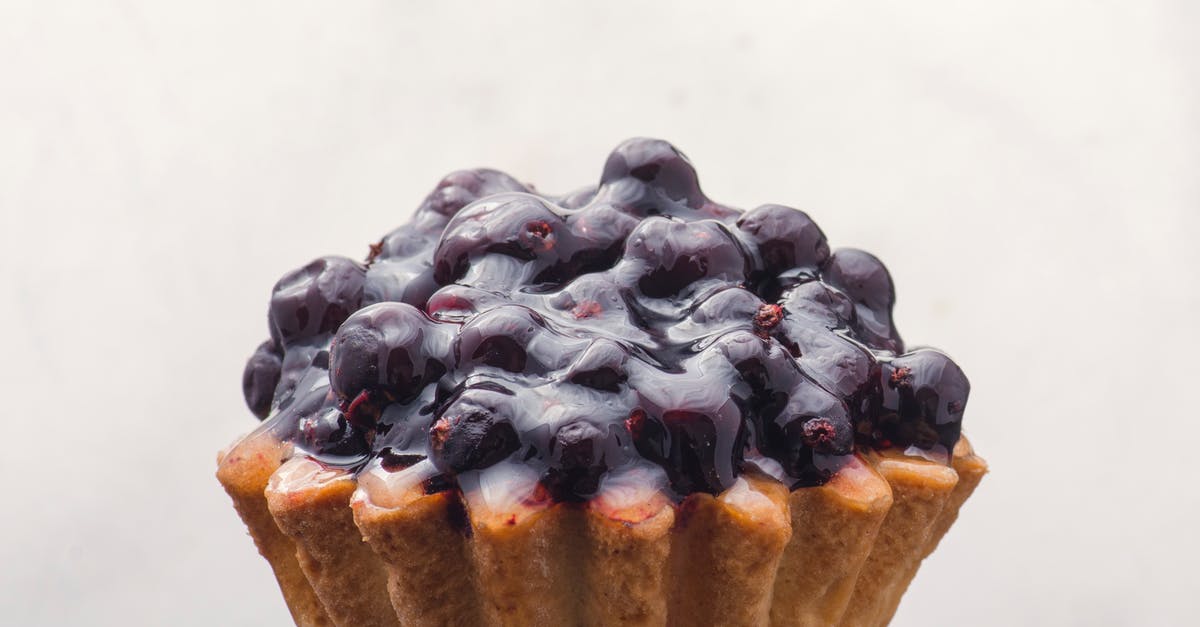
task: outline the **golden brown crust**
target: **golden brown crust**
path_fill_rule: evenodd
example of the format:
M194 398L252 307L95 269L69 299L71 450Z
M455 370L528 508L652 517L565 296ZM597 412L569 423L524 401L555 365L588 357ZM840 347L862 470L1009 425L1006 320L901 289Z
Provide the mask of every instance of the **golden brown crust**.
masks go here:
M259 551L272 567L287 605L296 624L305 627L325 627L333 624L306 578L297 560L295 543L280 531L269 510L264 492L271 475L280 465L280 461L287 453L286 447L267 434L256 432L244 438L218 459L217 477L233 500L235 508L247 527Z
M479 595L484 621L491 625L519 626L534 625L580 625L583 573L586 567L582 562L584 519L579 509L566 504L548 505L513 503L503 509L492 508L479 490L469 490L464 495L473 533L470 544L475 573L476 590Z
M922 558L926 557L934 551L943 537L957 519L960 509L977 487L988 470L987 461L976 455L965 435L960 438L955 448L951 464L958 475L959 479L944 510L931 533L931 537L925 548Z
M731 488L715 498L706 494L692 494L681 506L671 549L671 578L674 582L670 595L668 625L763 625L769 616L773 583L778 565L791 534L786 487L774 480L757 475L747 474L739 478Z
M297 545L297 559L308 580L333 622L340 627L394 627L399 625L388 597L387 578L380 560L363 541L355 525L350 500L355 488L353 477L344 473L324 470L314 461L294 457L273 474L265 493L269 509L277 525Z
M929 538L958 481L957 475L952 468L936 462L910 458L890 451L870 454L868 458L892 489L893 504L882 524L871 552L862 569L841 624L855 627L887 624L920 561Z
M887 624L924 557L932 552L988 468L963 439L949 467L887 451L861 455L824 486L788 491L784 485L760 474L744 474L732 488L719 495L692 495L677 507L652 482L631 493L627 484L619 499L605 491L586 505L538 502L536 489L500 504L488 502L481 488L425 495L419 479L382 484L383 503L375 503L361 476L357 488L351 478L331 476L313 462L295 460L279 470L286 447L264 435L244 439L220 460L218 475L275 573L298 625L830 625L878 625Z
M482 623L469 560L469 547L464 536L462 505L454 492L425 495L418 485L410 488L401 507L382 507L375 505L361 489L352 503L355 520L363 537L384 563L388 576L388 591L397 616L405 627L438 626L472 627Z
M873 547L879 528L892 504L891 487L862 457L857 456L826 485L795 490L789 495L793 534L780 564L774 587L774 598L771 610L771 624L781 626L817 626L837 624L846 608L862 567Z
M919 559L913 562L906 573L900 586L901 592L905 591L915 577L921 562L932 553L955 521L962 506L978 485L987 471L987 464L981 457L977 457L964 435L956 445L950 465L958 475L958 480L945 505L934 524ZM889 622L898 607L899 598L886 617L885 622Z
M667 624L667 567L671 545L671 533L676 516L674 507L658 489L649 486L639 491L634 487L623 491L620 495L603 492L585 510L586 537L584 563L579 566L584 570L584 586L582 625L654 626Z

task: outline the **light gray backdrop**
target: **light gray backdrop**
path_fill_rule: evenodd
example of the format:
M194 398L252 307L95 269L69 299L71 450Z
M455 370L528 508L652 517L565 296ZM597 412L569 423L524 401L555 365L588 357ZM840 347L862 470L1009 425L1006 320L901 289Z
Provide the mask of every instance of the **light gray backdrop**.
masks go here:
M897 321L910 343L940 345L962 362L974 384L966 428L994 469L944 543L923 569L896 617L898 625L1183 625L1200 613L1198 472L1190 459L1200 434L1196 410L1200 211L1200 12L1194 2L701 2L508 3L487 9L461 2L5 2L0 5L0 324L7 338L0 363L0 472L6 478L0 514L0 623L8 625L255 625L287 623L285 606L213 476L217 448L254 424L238 389L243 360L264 335L267 294L277 276L321 253L363 255L367 243L402 221L443 173L465 166L492 165L554 192L596 180L608 149L633 134L666 137L691 155L709 195L743 208L774 201L808 209L834 243L873 250L889 264L898 285Z

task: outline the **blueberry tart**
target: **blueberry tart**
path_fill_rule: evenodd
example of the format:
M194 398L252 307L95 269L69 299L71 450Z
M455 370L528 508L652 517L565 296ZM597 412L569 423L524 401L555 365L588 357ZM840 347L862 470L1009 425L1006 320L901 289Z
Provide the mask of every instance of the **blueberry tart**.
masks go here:
M406 224L371 245L364 260L321 257L282 277L271 292L267 338L252 354L242 375L246 402L262 423L219 455L218 477L273 571L298 625L882 625L888 622L924 557L933 550L987 470L960 432L970 384L957 364L937 349L907 349L891 319L895 290L885 265L861 249L831 248L820 228L803 211L775 204L740 211L705 197L689 159L666 141L633 138L609 154L598 184L561 196L545 195L502 172L484 169L458 171L441 180Z

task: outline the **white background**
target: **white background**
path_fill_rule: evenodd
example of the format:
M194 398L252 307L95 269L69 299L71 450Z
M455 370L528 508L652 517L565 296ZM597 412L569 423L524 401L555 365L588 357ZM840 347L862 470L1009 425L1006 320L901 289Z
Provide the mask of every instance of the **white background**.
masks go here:
M255 423L240 397L241 364L265 333L266 296L278 275L320 254L364 255L367 243L401 222L444 172L477 164L497 167L554 192L597 180L606 152L629 135L667 137L690 155L710 196L744 208L775 201L808 209L834 243L871 249L888 263L898 285L897 323L911 344L937 344L959 359L974 383L966 430L994 468L938 552L926 563L896 617L897 625L1184 625L1200 616L1200 493L1192 457L1199 436L1196 309L1200 304L1200 5L1192 1L892 2L668 3L522 3L486 10L459 2L5 2L0 7L0 325L7 337L0 362L0 475L0 623L7 625L274 625L288 622L280 594L213 476L215 451Z

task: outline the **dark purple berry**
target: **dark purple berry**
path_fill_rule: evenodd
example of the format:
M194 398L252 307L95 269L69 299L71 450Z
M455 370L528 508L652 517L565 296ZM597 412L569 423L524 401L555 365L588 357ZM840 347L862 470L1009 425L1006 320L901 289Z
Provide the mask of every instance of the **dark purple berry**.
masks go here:
M299 445L305 450L327 464L336 464L353 465L363 460L371 451L363 433L340 412L335 409L330 409L302 419L299 426Z
M460 473L469 470L486 468L504 459L519 449L520 441L512 421L513 400L511 396L488 389L467 389L443 411L430 430L431 458L438 467L448 472Z
M299 269L284 275L274 287L271 298L269 317L272 338L285 347L297 342L335 331L342 322L361 306L365 271L364 266L348 258L331 256L320 258Z
M856 305L843 293L818 280L814 280L800 284L786 291L779 302L793 318L797 319L797 323L809 328L822 328L831 330L851 327L856 320Z
M732 484L733 470L729 457L730 451L721 450L721 437L716 422L719 418L688 410L672 410L663 413L661 420L670 436L670 444L668 458L677 472L667 471L676 490L683 493L701 491L716 494Z
M744 214L737 222L737 226L746 240L757 248L763 271L771 275L776 275L785 270L799 267L816 269L826 261L830 254L829 246L822 231L803 211L779 205L764 205Z
M522 275L513 277L516 284L533 281L537 274L554 265L573 249L572 234L563 219L553 211L545 201L531 194L505 193L474 203L457 214L446 227L433 255L434 275L438 283L444 285L462 278L473 263L488 255L502 255L524 262L541 259L542 263L531 266Z
M515 373L543 373L565 366L572 353L586 344L580 340L567 340L549 330L542 316L528 308L516 305L505 305L490 309L474 317L464 324L455 340L453 349L460 370L481 366L489 366Z
M798 367L787 352L778 342L766 340L754 333L742 330L725 334L713 343L712 350L720 352L755 393L789 392L801 375Z
M892 312L895 296L892 280L885 266L874 256L861 250L846 248L835 251L822 271L822 280L842 291L854 302L856 313L855 330L866 344L875 348L898 352L903 351L903 344L892 322Z
M551 443L550 467L543 477L543 483L559 500L576 501L588 499L598 490L600 479L609 467L606 451L610 444L607 432L590 423L582 421L569 424L560 428Z
M366 271L362 307L383 302L400 302L421 308L439 287L433 278L432 268L427 260L384 260L374 264Z
M430 212L447 217L452 217L465 206L481 198L502 192L529 192L529 188L510 176L502 172L488 169L458 170L444 177L423 202L417 212Z
M404 402L414 397L425 386L438 380L446 371L445 357L448 340L439 326L414 307L399 303L381 303L360 310L343 323L333 341L331 360L330 381L344 411L355 424L372 425L383 406L392 402Z
M580 275L607 270L619 260L627 237L639 223L638 219L607 204L599 204L586 207L568 216L568 224L573 236L573 249L563 256L564 261L550 271L542 271L547 276L537 277L544 280L548 276L558 283L564 283Z
M711 278L736 283L743 281L746 275L747 261L745 254L723 225L715 221L688 222L663 218L651 218L642 222L627 239L625 253L627 263L637 264L629 269L640 268L636 285L643 294L652 298L663 298L677 294L695 282Z
M842 335L819 329L794 330L793 337L798 344L801 357L797 360L803 371L824 388L840 396L851 411L851 415L857 419L867 414L878 394L878 381L879 365L873 353L866 347Z
M737 402L712 381L697 379L676 381L666 380L650 382L640 390L641 405L627 423L633 436L636 449L645 457L662 465L674 490L679 493L705 492L716 494L731 486L741 462L747 431ZM655 383L673 388L651 387Z
M628 350L613 341L605 339L596 339L588 346L571 365L566 375L567 380L573 383L598 390L617 393L627 378L625 363L629 356Z
M247 405L260 420L266 418L270 411L274 393L280 379L282 367L282 358L278 348L270 339L261 344L247 362L243 373L242 388Z
M602 187L626 181L635 181L652 191L658 197L647 199L651 204L656 200L672 201L694 209L703 208L707 200L701 190L695 169L685 156L672 145L662 140L637 138L625 141L611 153L605 165L601 180ZM649 207L655 214L668 212L652 205Z
M877 446L917 447L927 450L941 444L947 452L952 451L960 435L962 418L970 392L970 383L958 365L943 353L933 349L919 349L883 363L879 376L881 392L880 406L875 413L873 440Z
M713 327L725 327L731 323L744 328L751 328L756 317L764 305L763 301L750 291L737 287L730 287L712 293L696 306L690 315L691 320L698 324Z
M528 359L526 347L545 330L540 316L526 308L513 306L502 306L487 311L473 318L464 325L455 340L454 352L460 365L473 364L491 366L515 373L525 372Z
M839 398L809 381L801 380L791 391L788 402L780 413L765 424L766 434L763 451L781 463L788 474L798 480L801 485L817 485L829 479L828 466L822 458L848 455L853 450L854 430L845 405Z

